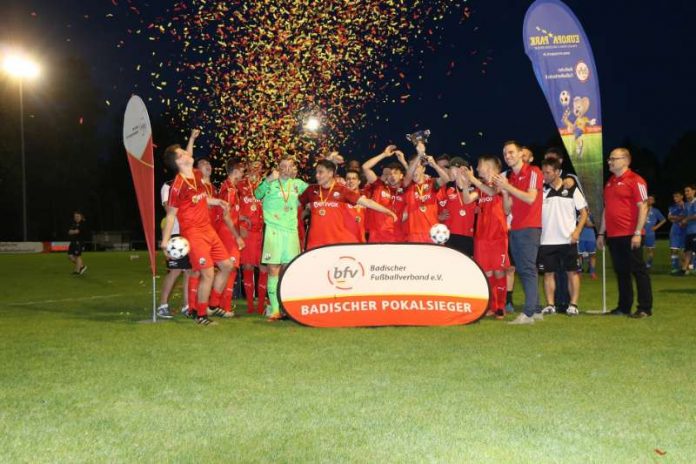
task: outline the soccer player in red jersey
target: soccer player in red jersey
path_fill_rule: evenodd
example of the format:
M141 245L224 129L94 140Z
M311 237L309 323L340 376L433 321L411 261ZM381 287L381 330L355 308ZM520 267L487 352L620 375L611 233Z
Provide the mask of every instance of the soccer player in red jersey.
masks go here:
M450 181L447 173L435 160L432 156L425 155L425 145L421 140L417 146L418 154L411 161L404 180L406 203L406 211L404 219L407 231L407 241L413 243L432 243L430 236L430 228L438 222L438 213L437 190ZM437 172L439 178L436 180L426 175L424 162Z
M268 278L268 271L266 266L261 263L261 256L263 240L263 219L262 202L254 197L254 192L261 181L262 162L256 160L249 162L247 176L239 183L238 188L240 199L240 233L245 242L245 247L241 250L240 261L242 268L242 278L247 304L247 313L254 313L254 294L257 293L257 312L262 315L265 309L266 289ZM258 281L255 285L255 268L259 268Z
M316 176L317 184L311 185L303 192L299 199L301 205L309 205L311 214L307 245L307 250L325 245L341 243L355 243L354 237L344 225L344 216L342 203L348 203L363 206L388 215L396 221L396 214L389 209L367 198L358 191L352 191L335 180L336 165L331 161L325 159L318 162L316 168Z
M497 188L503 192L505 210L512 215L509 238L511 251L514 257L516 269L523 287L525 295L524 312L517 317L511 324L531 324L538 320L543 320L539 303L537 258L541 235L541 215L543 195L542 189L543 179L540 169L524 162L522 156L522 146L514 141L509 141L504 144L503 153L506 164L510 167L509 178L498 174L494 178Z
M345 226L352 236L355 243L365 243L365 222L366 212L364 207L359 205L355 205L348 203L343 203L344 220ZM360 190L360 186L361 180L359 171L355 169L348 169L345 175L346 187L350 190L361 194L369 198L369 193Z
M467 205L477 201L479 210L474 236L474 259L483 270L488 280L490 292L489 315L494 315L498 319L503 319L505 312L504 307L507 288L505 271L509 265L508 250L508 227L503 205L503 197L494 184L494 177L500 173L501 163L497 157L492 155L483 155L478 159L477 171L481 180L477 179L468 167L460 167L462 174L458 179L462 184L462 198ZM470 184L476 187L477 191L471 192L469 188Z
M217 190L211 181L212 169L212 165L210 161L207 157L202 157L195 160L194 167L200 171L202 177L203 185L209 198L215 198L217 195ZM209 204L209 212L211 220L214 224L218 221L218 217L219 211L211 206Z
M389 216L378 215L372 211L366 211L366 226L369 243L397 243L405 241L405 234L402 218L405 207L405 200L402 182L406 171L407 165L404 154L396 149L395 145L390 145L381 153L368 160L363 164L362 169L367 181L367 187L371 199L393 211L399 220L394 221ZM392 162L382 169L382 176L378 178L373 169L380 161L395 155L399 162Z
M232 306L232 298L240 260L240 253L245 247L245 242L239 232L240 200L237 185L244 175L245 164L235 159L229 159L226 164L227 177L220 187L218 197L224 201L227 205L215 207L219 212L214 225L218 234L232 257L234 266L230 273L224 290L217 302L218 294L211 295L211 306L220 306L225 313L218 314L223 317L234 317L234 312Z
M461 193L468 181L461 169L463 167L468 168L468 163L460 157L455 157L451 159L447 158L449 165L449 176L452 180L439 189L437 196L439 208L438 220L447 226L450 231L450 237L446 245L473 258L474 244L473 240L476 202L464 203ZM469 185L470 192L473 187Z
M179 172L171 187L164 230L161 245L164 251L170 239L175 217L179 220L182 235L189 241L190 247L189 256L193 269L199 273L200 279L197 286L198 290L196 306L197 322L203 326L211 323L207 316L216 312L208 307L212 288L220 295L224 289L229 274L234 265L228 252L212 225L207 205L226 205L223 200L208 197L200 171L193 169L193 157L191 152L184 150L178 145L172 145L165 150L164 162L168 169ZM220 272L214 273L214 265L218 266ZM195 285L196 281L193 277L189 285Z

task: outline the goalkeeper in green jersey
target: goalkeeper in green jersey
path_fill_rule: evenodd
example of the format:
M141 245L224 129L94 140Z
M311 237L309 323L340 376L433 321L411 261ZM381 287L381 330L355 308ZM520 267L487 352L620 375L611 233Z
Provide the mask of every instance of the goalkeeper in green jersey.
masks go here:
M298 234L298 211L299 203L298 198L308 186L303 180L293 178L295 170L294 160L290 158L283 158L276 169L255 189L254 196L262 202L263 215L265 226L264 239L262 255L262 263L268 265L269 273L267 290L271 308L268 321L276 321L282 317L277 293L278 282L280 274L290 261L300 254L300 246Z

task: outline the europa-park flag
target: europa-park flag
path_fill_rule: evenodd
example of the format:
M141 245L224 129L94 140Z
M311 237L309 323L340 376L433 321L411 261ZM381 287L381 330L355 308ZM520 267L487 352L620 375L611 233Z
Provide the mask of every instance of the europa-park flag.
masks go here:
M544 94L582 187L586 195L590 210L597 219L601 216L603 187L602 120L598 76L591 47L587 36L581 24L569 7L559 0L537 0L529 8L524 19L523 36L526 52L531 62L538 82Z
M152 131L148 113L144 103L140 97L133 95L128 102L124 116L123 139L136 193L137 200L149 254L151 271L154 276L156 272L155 212L154 207L154 165Z

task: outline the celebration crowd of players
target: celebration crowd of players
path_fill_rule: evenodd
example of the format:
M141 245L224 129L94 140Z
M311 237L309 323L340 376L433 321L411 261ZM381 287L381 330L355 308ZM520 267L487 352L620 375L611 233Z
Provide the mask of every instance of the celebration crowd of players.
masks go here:
M233 290L240 268L248 311L266 315L268 322L283 318L277 295L278 280L285 266L304 250L335 243L431 243L430 228L438 222L448 226L451 236L446 245L473 257L488 278L490 291L488 315L501 319L512 310L512 275L517 274L525 294L523 310L510 324L532 324L555 312L578 315L580 255L588 261L588 273L595 278L595 247L609 246L619 289L618 305L609 315L652 316L651 282L641 248L654 246L654 232L666 219L650 205L646 181L630 169L631 153L621 147L612 151L608 159L611 175L605 186L605 207L599 222L594 223L577 177L562 171L563 158L558 150L547 150L541 169L531 164L533 153L513 140L503 144L502 155L506 169L498 156L482 155L475 168L459 157L430 157L422 140L416 144L416 154L409 158L392 144L360 166L355 160L344 165L342 157L335 152L315 164L314 184L301 179L293 158L283 158L267 173L261 162L230 159L225 166L227 177L217 188L211 182L212 167L209 159L192 157L198 130L193 130L186 149L174 144L164 151L163 162L174 178L162 187L162 202L167 212L162 227L162 247L165 251L171 238L180 234L190 242L190 254L179 260L168 258L169 273L164 282L158 317L172 318L167 299L178 276L184 271L186 302L182 312L204 326L211 323L210 317L234 317ZM672 221L671 245L675 272L686 272L696 244L696 210L693 185L685 189L686 200L677 192L667 220ZM545 304L540 304L538 273L543 273ZM633 295L632 276L638 287L638 306L632 315ZM436 176L427 175L428 167Z

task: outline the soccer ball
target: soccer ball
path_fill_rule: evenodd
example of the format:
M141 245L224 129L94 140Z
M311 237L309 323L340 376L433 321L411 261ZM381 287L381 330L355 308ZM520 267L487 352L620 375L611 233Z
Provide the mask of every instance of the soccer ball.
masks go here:
M170 239L167 245L166 249L167 253L171 258L176 259L180 259L188 255L190 248L189 242L185 237L177 236Z
M562 90L559 96L560 104L561 102L562 106L567 107L570 103L570 98L571 100L570 93L566 90Z
M443 244L448 241L450 236L450 232L447 226L441 223L437 223L431 227L430 232L430 237L432 241L436 244Z

